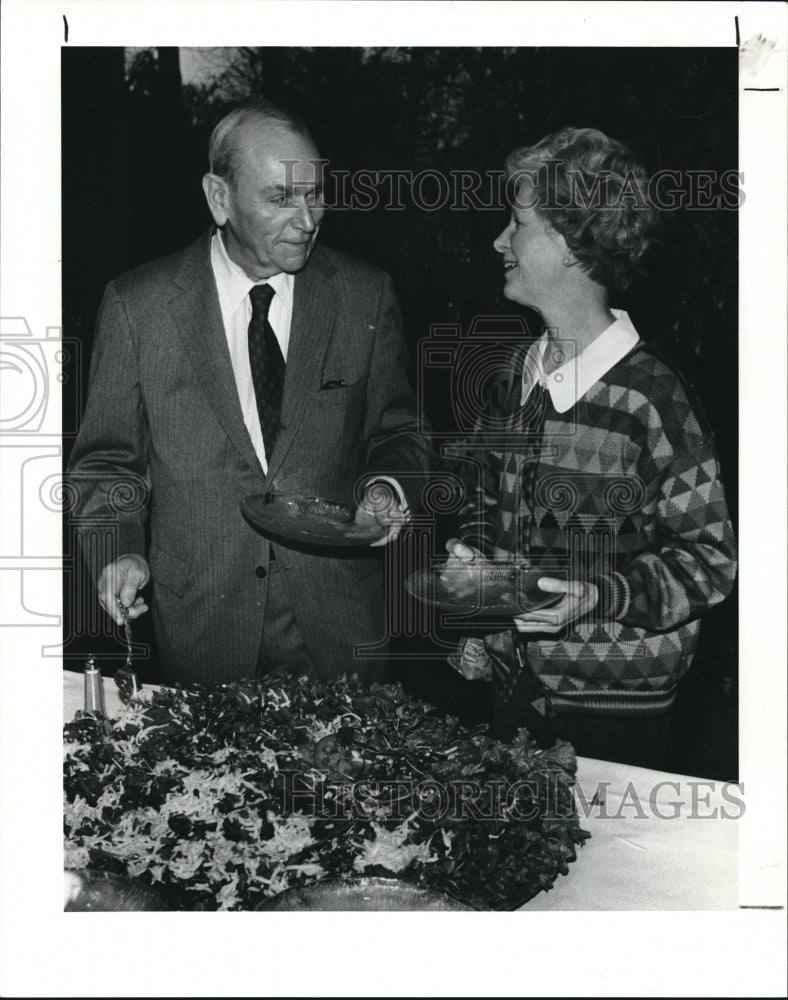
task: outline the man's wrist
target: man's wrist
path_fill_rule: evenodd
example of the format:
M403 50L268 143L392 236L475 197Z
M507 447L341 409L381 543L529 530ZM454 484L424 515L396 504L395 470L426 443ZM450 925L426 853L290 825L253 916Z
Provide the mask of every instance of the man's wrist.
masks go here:
M378 475L367 481L364 485L364 498L371 501L373 507L382 506L385 498L384 487L391 489L391 500L407 521L411 519L411 510L404 492L398 481L394 477Z

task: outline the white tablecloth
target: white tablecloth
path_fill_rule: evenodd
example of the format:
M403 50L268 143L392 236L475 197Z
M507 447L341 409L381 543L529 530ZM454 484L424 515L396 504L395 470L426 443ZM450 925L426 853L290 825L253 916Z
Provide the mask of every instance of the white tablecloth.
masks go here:
M578 758L578 810L589 809L587 818L581 818L581 826L593 835L582 847L568 877L559 878L550 892L541 894L528 904L528 909L545 910L721 910L738 908L738 842L736 818L741 812L739 787L713 782L597 760ZM604 804L589 806L598 788Z
M676 775L579 757L577 797L582 827L593 834L578 851L577 861L569 865L569 876L559 878L552 889L527 903L527 910L727 910L738 909L738 845L736 817L740 814L740 786ZM82 675L64 670L64 719L70 720L84 704ZM106 709L111 716L120 706L113 681L105 682Z

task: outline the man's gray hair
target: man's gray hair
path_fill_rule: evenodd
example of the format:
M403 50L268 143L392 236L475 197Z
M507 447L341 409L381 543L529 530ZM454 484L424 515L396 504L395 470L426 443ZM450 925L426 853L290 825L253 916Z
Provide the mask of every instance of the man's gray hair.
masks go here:
M222 177L231 185L234 183L237 140L238 133L247 122L258 120L282 125L303 136L311 138L308 130L299 116L269 100L254 100L238 106L223 117L214 128L210 137L208 158L210 172Z

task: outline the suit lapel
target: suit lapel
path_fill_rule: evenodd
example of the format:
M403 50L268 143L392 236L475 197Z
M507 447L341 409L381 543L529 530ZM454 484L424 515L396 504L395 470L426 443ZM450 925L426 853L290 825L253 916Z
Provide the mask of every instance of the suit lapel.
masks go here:
M218 296L210 260L210 233L187 250L183 264L175 279L179 290L170 302L171 311L186 352L208 400L229 438L241 456L260 477L264 475L243 418L222 319Z
M318 382L324 358L338 311L338 294L330 280L331 266L317 248L306 268L295 278L293 309L282 406L282 424L269 465L268 476L270 481L278 470L294 439L308 400L319 390Z

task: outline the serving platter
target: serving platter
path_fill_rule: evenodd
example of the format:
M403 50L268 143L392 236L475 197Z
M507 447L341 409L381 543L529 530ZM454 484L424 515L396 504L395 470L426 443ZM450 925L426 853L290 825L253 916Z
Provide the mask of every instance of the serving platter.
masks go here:
M170 908L157 890L138 879L133 879L108 872L88 868L64 872L65 883L64 912L143 911L164 911Z
M274 538L310 545L341 547L367 546L385 536L386 528L378 524L366 525L355 523L356 508L346 504L324 498L289 494L264 493L243 498L240 503L242 512L253 525L266 535Z
M156 888L172 911L255 910L270 892L303 888L315 874L353 884L363 877L399 878L394 899L381 893L341 905L411 908L433 905L422 895L409 901L410 890L430 886L480 910L516 909L569 871L564 838L574 845L586 839L570 798L576 759L568 743L539 751L522 730L509 747L490 737L483 722L470 727L411 696L398 684L364 686L353 674L322 683L283 672L212 687L145 689L149 699L122 711L110 734L93 718L80 718L64 726L64 860L71 873L84 873L85 851L94 870L132 876L137 889ZM122 894L82 900L82 908L105 910L149 906L122 899L128 883L101 876ZM139 781L139 749L153 751L158 764L145 781ZM184 815L184 792L199 790L200 817ZM507 820L544 801L551 803L546 816L540 806L532 824ZM499 782L516 791L517 801L493 794ZM150 828L151 800L166 821ZM199 846L200 869L182 863L182 857L196 858ZM235 877L242 867L258 875L256 879ZM138 731L130 738L125 722L133 719ZM122 809L106 808L105 803L122 801ZM123 861L132 871L118 871Z
M555 572L537 569L530 565L484 563L451 565L445 562L430 568L418 571L406 579L405 586L412 595L424 603L447 612L484 616L516 616L527 612L548 608L561 600L562 594L548 593L538 586L539 579L546 576L555 577Z
M377 877L360 877L352 880L332 879L322 880L310 886L294 888L266 900L256 908L261 911L467 911L474 909L447 894L432 889L418 887L400 879Z

